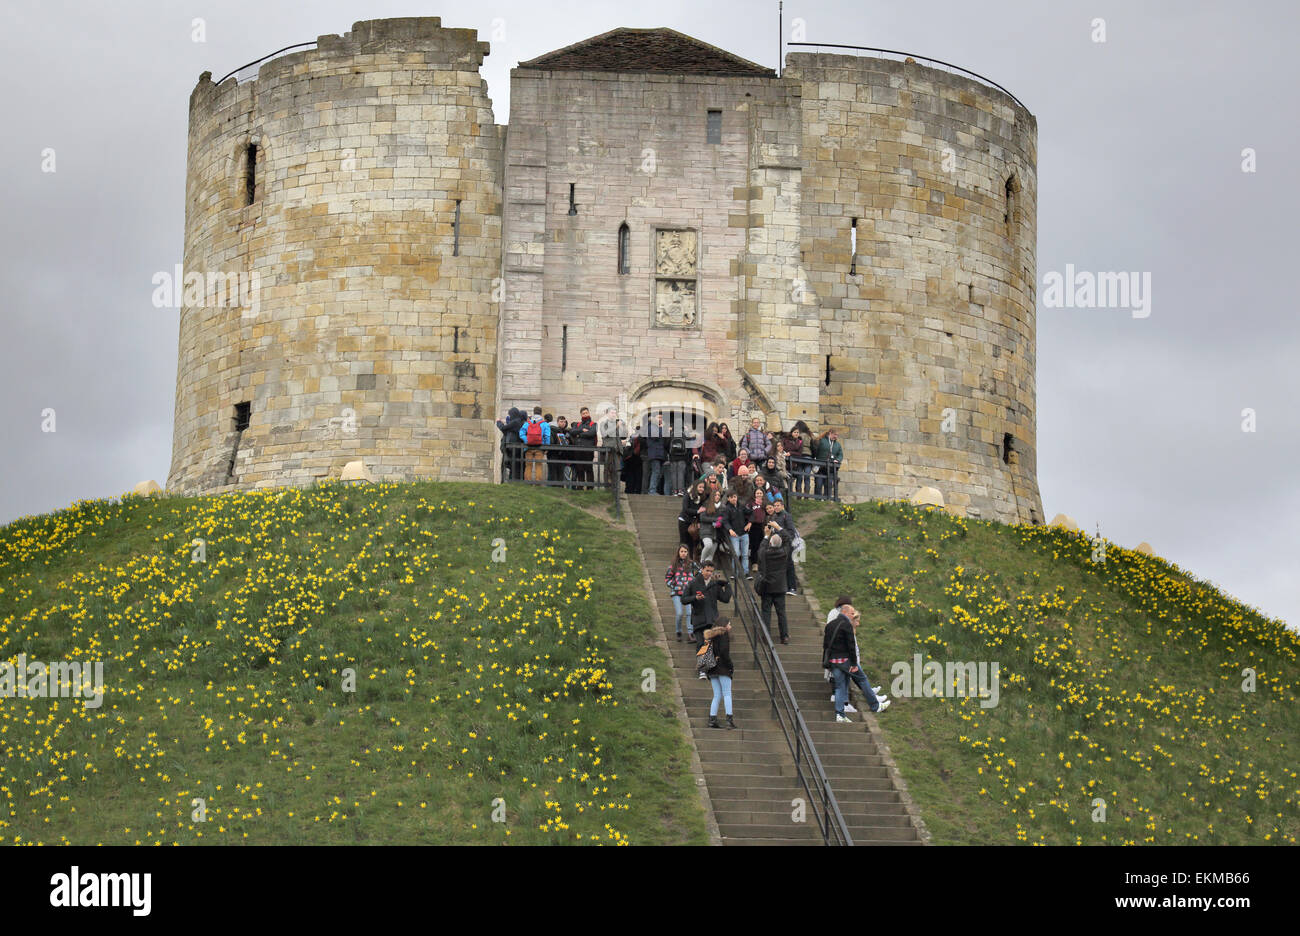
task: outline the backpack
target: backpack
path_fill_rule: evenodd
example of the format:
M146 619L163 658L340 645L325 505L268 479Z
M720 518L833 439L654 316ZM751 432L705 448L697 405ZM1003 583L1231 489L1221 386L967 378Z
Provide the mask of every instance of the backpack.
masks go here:
M526 432L526 444L530 446L539 445L543 444L543 437L542 422L539 420L529 422Z
M702 647L697 651L697 670L702 673L706 673L716 667L717 663L716 655L713 650L711 640L706 640Z
M669 440L669 453L673 456L681 456L686 454L687 447L684 439L679 437L674 437Z

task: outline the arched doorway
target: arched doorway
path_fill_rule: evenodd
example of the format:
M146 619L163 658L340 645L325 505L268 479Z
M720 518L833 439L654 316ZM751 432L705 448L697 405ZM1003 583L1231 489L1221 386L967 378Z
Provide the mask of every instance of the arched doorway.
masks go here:
M647 438L660 434L669 440L669 460L666 469L672 491L680 491L688 481L687 468L703 441L707 426L726 412L724 398L719 390L702 382L684 379L661 378L645 382L633 388L629 396L627 424Z

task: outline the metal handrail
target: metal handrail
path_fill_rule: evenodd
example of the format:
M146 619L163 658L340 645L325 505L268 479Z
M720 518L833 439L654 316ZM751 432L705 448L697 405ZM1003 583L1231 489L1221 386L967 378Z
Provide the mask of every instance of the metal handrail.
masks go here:
M522 442L508 442L504 448L501 467L501 482L550 487L565 487L573 489L599 489L617 485L618 480L613 469L615 463L607 455L611 453L605 447L568 444L546 444L529 446ZM547 469L552 466L561 469L584 467L592 473L589 479L575 477L552 479L549 470L544 470L542 479L530 480L519 476L527 466L525 455L529 451L542 452L541 467Z
M853 846L853 840L817 753L807 725L766 627L761 625L761 613L753 589L745 585L744 571L737 556L732 556L732 564L737 590L746 596L735 603L754 650L755 667L770 695L774 712L795 760L796 775L814 808L825 845ZM810 779L817 785L821 809L809 783ZM812 778L805 776L805 763Z
M839 502L838 491L839 481L837 476L841 463L830 459L819 459L811 456L787 455L787 467L798 465L824 469L826 473L806 472L806 479L810 484L811 490L795 490L796 471L791 470L787 472L791 481L788 496L792 498ZM820 479L824 486L825 494L815 494Z
M313 46L317 44L316 40L300 43L284 47L246 64L235 69L223 76L216 84L220 84L228 78L247 68L260 63L289 50L309 46Z
M1006 88L994 81L973 71L960 66L937 59L913 53L874 47L829 43L789 42L789 46L812 46L850 49L883 53L903 56L935 63L957 70L974 77L1006 94L1017 104L1028 111L1028 107Z

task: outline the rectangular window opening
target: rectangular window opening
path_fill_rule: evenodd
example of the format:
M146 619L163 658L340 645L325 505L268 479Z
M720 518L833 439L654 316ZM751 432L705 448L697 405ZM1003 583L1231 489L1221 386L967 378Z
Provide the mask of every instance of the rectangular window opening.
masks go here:
M243 432L249 427L251 408L251 402L243 402L235 404L233 422L235 437L234 442L227 466L227 481L232 482L236 479L235 472L236 461Z
M569 186L569 207L568 214L572 216L578 214L577 207L575 199L576 195L576 183L571 182Z
M247 147L246 152L245 205L251 205L255 202L258 146L251 142Z
M707 111L706 128L706 142L709 144L721 144L722 111L711 109Z
M1002 447L1002 459L1005 464L1010 465L1014 449L1014 436L1010 433L1004 433Z
M568 326L564 325L562 328L562 352L561 369L563 373L567 368L567 334Z
M857 232L858 217L851 218L850 239L850 253L851 259L849 271L849 275L856 275Z
M824 379L825 385L829 386L831 382L831 375L832 371L831 362L831 355L827 354L825 357L825 377Z
M453 225L453 256L459 256L459 251L460 216L461 214L461 200L457 199L455 202L455 211Z
M453 353L458 353L459 349L459 327L454 327Z

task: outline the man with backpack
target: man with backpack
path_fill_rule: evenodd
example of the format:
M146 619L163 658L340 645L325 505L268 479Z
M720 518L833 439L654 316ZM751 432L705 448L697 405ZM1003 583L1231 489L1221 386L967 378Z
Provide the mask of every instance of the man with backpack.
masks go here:
M524 456L524 481L541 482L544 478L543 446L551 443L551 428L549 423L545 421L540 406L534 406L533 415L526 424L520 428L519 436L526 446Z

